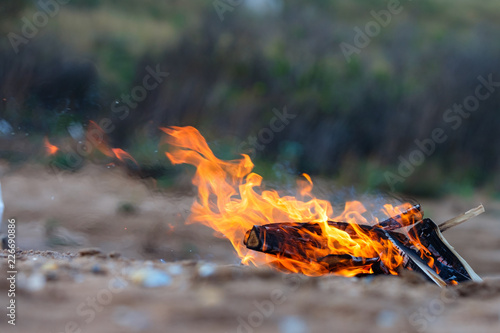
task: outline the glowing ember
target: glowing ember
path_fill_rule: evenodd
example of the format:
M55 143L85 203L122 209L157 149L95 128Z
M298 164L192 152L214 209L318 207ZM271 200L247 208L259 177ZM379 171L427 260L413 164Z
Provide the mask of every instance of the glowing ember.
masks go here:
M56 154L59 150L60 149L56 146L51 144L46 136L44 139L44 144L46 151L47 155L50 156Z
M262 189L262 177L252 171L254 165L247 154L238 160L224 161L217 158L210 149L201 134L193 127L160 128L167 134L166 141L172 148L165 154L173 164L188 163L198 168L192 182L198 189L198 198L193 204L188 222L198 222L213 228L218 236L227 238L233 245L237 253L245 264L252 263L256 265L269 264L280 267L292 272L298 272L310 275L319 275L328 273L327 265L319 259L332 255L340 258L379 258L389 274L396 274L404 259L400 251L390 240L375 236L373 231L362 226L377 226L380 221L369 213L360 201L346 202L344 212L335 212L330 202L315 197L312 193L313 183L310 177L304 173L304 179L298 181L297 196L282 196L276 191ZM308 241L288 244L287 256L256 253L247 249L244 243L245 233L254 226L261 226L281 222L301 222L314 223L321 229L313 232L306 229L296 229L300 238ZM399 215L397 220L393 220L397 227L409 226L422 219L422 213L408 202L395 207L386 203L380 211L387 219ZM347 265L334 273L346 276L374 273L370 260L358 259L358 265ZM350 225L350 233L336 226L328 221L341 221ZM426 258L426 249L422 247L421 258ZM313 260L304 263L304 254ZM325 244L320 247L313 244Z

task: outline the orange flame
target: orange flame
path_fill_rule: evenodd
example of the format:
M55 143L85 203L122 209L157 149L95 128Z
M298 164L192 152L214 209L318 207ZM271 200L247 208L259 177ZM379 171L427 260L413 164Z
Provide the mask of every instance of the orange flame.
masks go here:
M378 224L378 219L369 214L361 202L357 201L346 202L344 211L337 215L329 201L316 198L312 193L313 182L307 174L302 175L305 179L298 181L298 196L282 196L276 191L262 189L262 176L252 172L254 165L248 155L242 155L242 159L227 161L220 160L213 153L200 133L194 127L171 127L160 129L167 134L166 141L172 148L165 154L173 164L187 163L196 167L193 183L198 189L198 196L192 206L188 223L198 222L213 228L218 236L227 238L231 243L244 264L270 264L284 268L289 271L302 273L308 275L318 275L328 273L324 265L315 261L305 262L293 257L275 256L255 252L247 249L243 242L246 232L254 226L282 222L314 222L320 224L322 231L322 237L327 239L326 249L308 248L307 244L296 244L304 247L298 250L312 257L317 258L329 255L348 255L365 258L379 257L391 274L397 274L396 268L405 260L391 241L382 239L375 240L362 226ZM364 273L373 273L370 265L353 265L353 267L346 267L335 273L347 276L352 276ZM401 214L412 207L408 202L399 206L385 205L381 210L382 215L389 217ZM350 223L356 232L354 236L327 223L329 221L341 221ZM409 216L403 214L400 222L406 225L413 223ZM305 239L319 236L315 234L310 234Z
M87 130L87 137L92 137L95 145L95 148L107 157L116 158L121 161L129 160L138 166L137 161L128 153L122 149L118 148L112 148L107 144L106 136L104 131L95 121L90 121Z
M113 148L111 149L113 153L120 161L125 162L126 158L127 159L133 162L137 165L138 165L137 161L128 153L123 150L119 148Z
M60 149L56 146L51 144L46 136L45 138L44 136L44 144L46 151L47 155L50 156L56 154L59 150Z

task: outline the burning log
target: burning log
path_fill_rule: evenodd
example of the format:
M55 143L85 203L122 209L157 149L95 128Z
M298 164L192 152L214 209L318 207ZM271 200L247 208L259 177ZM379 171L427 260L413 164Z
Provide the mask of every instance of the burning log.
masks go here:
M364 271L376 274L390 274L389 270L384 265L377 253L372 257L367 258L354 256L349 254L330 254L327 236L323 236L323 230L320 223L275 223L254 227L246 233L244 243L247 248L275 256L279 258L288 258L297 261L312 264L316 264L323 273L335 273L353 268L364 268ZM369 235L370 238L379 241L388 239L383 233L380 226L356 225L344 222L328 221L328 226L344 232L354 239L359 238L359 230Z
M458 254L442 235L442 231L480 214L485 208L479 207L438 226L431 219L423 219L419 221L414 218L407 219L411 224L403 228L400 215L371 226L331 221L327 222L327 226L345 232L354 239L358 238L363 235L376 242L390 241L398 250L403 260L398 267L420 272L442 287L448 285L470 280L481 281L480 277L476 274L463 258ZM306 263L319 264L328 272L334 273L355 267L365 267L373 274L394 274L391 270L387 268L382 259L383 254L370 257L357 257L347 253L337 254L328 254L328 236L323 234L324 227L319 223L295 223L276 223L259 226L255 226L245 234L244 244L247 248L275 256L289 258ZM420 206L415 206L408 214L420 213Z
M245 234L244 244L250 249L269 254L279 255L287 257L294 257L298 253L305 257L307 253L301 253L303 249L307 249L311 247L320 250L327 250L325 239L322 234L322 229L320 223L295 223L275 223L259 226L255 226ZM344 222L339 222L327 221L328 226L348 233L351 237L355 237L357 233L352 224ZM362 225L357 225L357 227L367 232L374 231L374 227Z
M246 233L244 243L247 248L270 254L276 254L280 253L286 255L283 251L288 241L292 246L301 243L310 245L312 241L314 247L323 248L322 241L318 241L318 237L309 237L313 235L321 236L322 229L319 223L274 223L262 226L255 226ZM418 222L417 218L422 216L421 207L418 203L403 213L380 222L372 226L366 225L356 225L356 227L367 232L376 232L377 228L381 228L385 230L397 230L404 227L401 221L406 220L408 225L413 225ZM328 221L327 224L331 227L347 232L351 237L358 235L352 224L345 222ZM293 238L293 242L292 240L287 238Z
M319 223L274 223L262 226L255 226L246 233L244 243L249 249L271 254L281 254L286 255L285 249L289 243L296 249L294 245L307 244L311 245L311 241L314 247L321 248L325 248L321 239L318 243L318 237L311 237L312 235L321 236L322 229ZM356 227L367 232L376 232L377 228L381 228L385 230L395 230L403 228L402 219L407 220L410 225L417 223L416 218L421 216L421 206L417 204L408 210L399 215L387 219L372 226L366 225L356 225ZM351 236L356 236L357 232L352 224L345 222L328 221L327 224L331 227L347 232Z

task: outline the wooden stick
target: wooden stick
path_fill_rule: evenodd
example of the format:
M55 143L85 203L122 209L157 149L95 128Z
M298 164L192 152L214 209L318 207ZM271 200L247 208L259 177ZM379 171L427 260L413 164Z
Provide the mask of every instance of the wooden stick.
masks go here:
M475 217L485 212L484 206L482 204L477 207L470 210L465 213L451 219L439 225L439 228L441 232L443 232L453 227L463 223L474 217Z
M455 217L439 225L438 226L440 231L443 232L449 229L465 222L472 218L477 216L485 212L484 206L481 203L481 205L468 211L465 213ZM415 227L413 223L409 225L394 229L391 230L395 232L403 232L409 228ZM419 220L416 224L421 223Z

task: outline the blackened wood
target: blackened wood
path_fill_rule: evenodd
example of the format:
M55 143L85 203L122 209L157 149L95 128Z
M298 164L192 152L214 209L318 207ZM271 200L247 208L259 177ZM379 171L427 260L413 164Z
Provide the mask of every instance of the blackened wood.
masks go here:
M332 254L324 256L320 255L328 249L328 241L326 237L322 235L322 229L320 223L276 223L260 226L255 226L245 234L244 243L249 249L281 257L284 257L305 263L309 263L313 262L318 263L325 267L326 272L336 272L344 269L348 267L360 267L364 266L371 267L374 274L389 274L389 270L385 267L378 256L367 258L352 256L348 254ZM358 230L372 238L380 241L382 238L387 239L381 228L378 228L365 225L355 225L343 222L335 222L329 221L328 225L339 230L346 232L354 239L359 238Z
M445 287L447 284L451 284L441 278L441 277L434 268L431 268L429 264L430 260L425 261L422 257L421 250L411 248L411 245L405 241L409 240L402 236L400 240L401 235L397 233L388 231L384 231L393 244L398 248L405 259L403 266L404 267L410 270L416 271L426 276L429 280L434 282L441 287Z
M302 253L304 249L314 248L319 249L327 249L327 243L326 239L322 234L322 228L320 223L300 223L292 222L290 223L276 223L259 226L255 226L245 234L244 244L250 249L270 254L289 256L289 253L293 254L298 253L306 257L306 253ZM337 222L329 221L327 225L347 233L352 237L358 237L358 233L355 228L361 229L366 234L373 234L374 239L382 233L377 228L366 225L355 225L344 222Z
M328 222L329 226L346 232L353 238L359 237L359 232L378 242L389 240L398 248L403 259L402 268L404 268L422 273L440 286L449 285L471 280L477 281L481 280L468 264L453 249L443 237L437 225L431 219L424 219L413 224L407 231L385 229L381 224L373 226L363 225L355 225L344 222ZM328 250L328 238L322 235L322 227L320 223L293 223L277 223L259 226L255 226L246 233L244 241L247 248L273 255L289 258L306 263L310 262L323 263L329 272L335 272L349 267L370 266L375 274L391 274L379 257L375 256L368 258L355 257L348 254L339 255L335 254L324 256L324 250Z
M421 253L419 249L414 245L417 239L427 251L426 256L432 258L440 276L449 284L453 284L456 282L461 282L480 279L472 269L453 249L444 238L438 226L430 219L426 218L422 222L417 224L409 230L407 235L401 234L393 234L406 244L410 245L410 248L416 253ZM428 262L430 258L421 258Z
M329 272L334 272L346 269L352 267L361 267L366 266L372 268L373 274L389 274L389 270L385 266L379 257L370 258L366 258L353 256L346 254L340 254L334 255L332 254L318 259L318 262L326 264L326 267Z
M255 226L245 234L244 244L250 249L271 254L285 254L288 241L292 243L295 251L297 245L306 245L321 249L325 249L325 240L321 237L322 229L320 223L310 223L287 222L283 223L276 223L259 226ZM346 232L353 237L357 237L358 233L355 228L360 229L365 233L372 234L373 237L378 238L384 234L378 229L391 230L395 230L403 227L403 219L408 222L404 225L411 225L416 223L422 218L421 206L417 204L401 214L382 221L372 226L359 224L355 225L347 222L327 221L329 226Z

